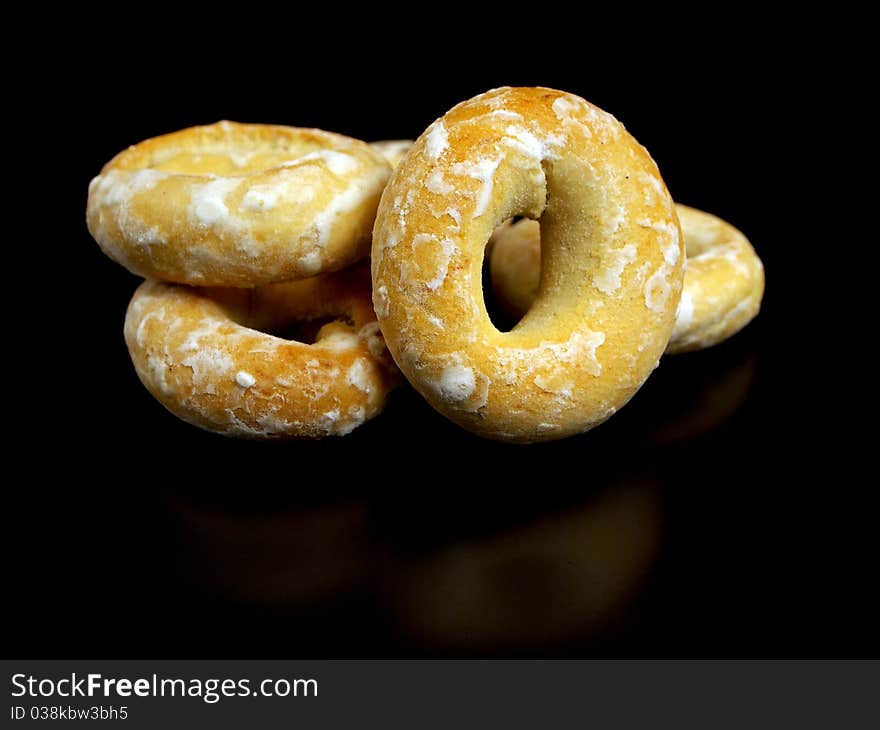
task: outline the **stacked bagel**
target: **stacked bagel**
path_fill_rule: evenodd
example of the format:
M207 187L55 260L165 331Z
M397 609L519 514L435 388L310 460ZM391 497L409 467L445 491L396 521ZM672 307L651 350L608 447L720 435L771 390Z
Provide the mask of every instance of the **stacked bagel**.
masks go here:
M143 384L169 410L194 425L227 435L255 438L310 438L346 434L382 410L396 376L371 307L369 272L361 261L368 255L378 201L391 171L383 157L363 142L318 130L222 122L147 140L118 154L90 184L87 213L88 228L106 254L146 280L135 292L127 312L124 333L134 366ZM300 334L288 338L297 324Z
M368 144L319 130L224 122L147 140L117 155L89 186L88 228L107 255L147 279L134 294L126 316L125 339L138 375L149 391L173 413L197 426L228 435L256 438L310 438L345 434L381 411L400 371L434 408L475 434L513 442L541 441L583 432L606 420L636 392L664 353L703 348L731 336L756 315L763 290L763 268L746 238L720 219L673 203L653 160L613 117L571 94L543 88L495 89L456 106L416 140ZM510 332L498 332L486 312L481 283L484 250L491 237L489 261L496 298L519 323Z

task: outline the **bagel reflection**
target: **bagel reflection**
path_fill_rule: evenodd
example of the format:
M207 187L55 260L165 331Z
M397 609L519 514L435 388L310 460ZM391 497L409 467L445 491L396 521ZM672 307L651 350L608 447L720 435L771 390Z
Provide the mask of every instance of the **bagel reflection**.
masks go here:
M674 374L678 384L675 391L681 395L674 403L667 397L653 411L662 415L652 435L652 442L661 445L684 443L710 433L725 424L743 407L754 384L757 368L757 355L753 352L746 352L734 358L712 358L714 362L697 363L702 367L698 372L692 367L683 368Z
M232 510L204 506L177 495L169 495L167 503L178 533L177 562L181 577L197 589L231 601L279 609L290 609L312 605L356 591L368 581L375 568L375 551L369 510L365 503L353 500L303 509L292 509L266 514L243 514Z
M587 642L623 622L626 611L656 559L662 532L660 500L655 482L642 480L614 486L573 511L518 528L502 535L459 543L402 567L390 591L389 602L400 626L415 640L433 649L460 652L544 650L565 642Z

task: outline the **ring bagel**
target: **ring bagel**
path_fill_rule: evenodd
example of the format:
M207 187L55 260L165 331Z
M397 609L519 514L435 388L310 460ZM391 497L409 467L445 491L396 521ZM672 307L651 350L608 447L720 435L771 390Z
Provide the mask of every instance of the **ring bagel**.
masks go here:
M392 168L396 168L412 146L413 140L383 140L370 143L370 146L376 151L380 153Z
M434 408L473 433L510 442L541 441L583 432L604 421L631 398L657 364L671 333L681 290L684 251L672 200L652 159L615 118L574 95L546 88L501 88L482 94L453 108L421 135L394 173L382 197L374 230L372 254L373 301L388 347L406 377ZM543 220L546 243L540 291L533 307L511 332L499 332L488 318L482 293L481 274L485 245L496 225L517 214Z
M741 330L758 314L763 296L765 281L763 264L746 236L731 224L716 216L684 205L676 205L684 236L687 254L687 265L682 295L673 332L667 352L678 353L708 348L729 338Z
M381 411L395 378L370 304L368 275L362 267L303 280L252 289L202 289L147 280L135 292L126 315L124 335L137 374L150 393L178 417L201 428L226 435L253 438L312 438L346 434ZM280 338L265 331L283 331L303 321L318 328L314 344Z
M682 293L675 324L666 352L677 353L707 348L727 339L745 327L758 313L764 289L764 275L762 263L750 243L740 231L718 217L684 205L675 204L688 254ZM511 318L518 319L528 310L537 295L540 279L541 257L540 226L535 220L522 220L499 228L493 236L493 246L489 255L492 286L496 301Z
M166 281L207 286L251 286L306 277L344 267L368 255L376 206L391 170L386 161L364 142L315 129L223 122L207 126L195 127L144 141L116 155L90 184L86 217L90 232L106 254L137 275Z

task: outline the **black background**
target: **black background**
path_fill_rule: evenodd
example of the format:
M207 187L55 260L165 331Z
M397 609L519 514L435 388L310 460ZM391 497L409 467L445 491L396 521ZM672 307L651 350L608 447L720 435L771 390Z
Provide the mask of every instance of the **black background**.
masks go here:
M11 540L6 653L28 657L767 656L877 655L876 605L868 600L877 565L860 500L875 480L858 476L838 453L840 400L853 400L857 378L838 380L828 357L835 336L819 324L818 304L833 297L807 267L833 268L813 212L815 147L806 165L807 110L825 96L799 56L780 51L771 32L714 25L698 36L658 28L638 39L622 24L555 30L540 36L475 28L367 25L342 13L334 22L361 29L356 41L343 41L327 26L258 43L232 20L221 40L174 33L113 33L68 47L53 71L15 80L25 138L24 187L12 210L17 241L7 279L20 294L10 308L9 345L27 356L7 362L7 417L19 436L11 440L9 491L15 498L6 516ZM711 351L667 358L627 408L595 432L557 443L517 448L481 441L446 422L406 388L383 415L344 439L296 445L237 442L197 431L165 412L138 383L121 337L124 311L138 280L102 255L84 227L87 183L117 151L146 137L222 118L320 127L368 140L414 137L454 103L501 84L551 86L575 92L617 116L654 156L675 199L720 215L747 233L766 265L767 287L762 313L743 333Z

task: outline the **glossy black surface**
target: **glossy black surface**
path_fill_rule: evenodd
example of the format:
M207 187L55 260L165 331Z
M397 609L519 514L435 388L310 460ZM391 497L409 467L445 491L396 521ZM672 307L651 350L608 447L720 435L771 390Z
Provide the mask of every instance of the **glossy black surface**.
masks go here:
M50 206L36 177L24 200L50 233L33 242L35 286L17 318L34 349L25 380L11 376L23 438L14 492L27 501L9 510L11 626L5 652L19 656L232 657L434 656L695 656L868 655L879 651L869 587L877 550L865 544L858 499L865 487L834 452L833 392L821 368L825 354L801 333L814 308L803 300L804 260L820 255L819 244L790 227L790 189L808 182L789 162L800 153L798 104L784 65L771 65L772 53L651 55L624 66L593 65L551 43L535 58L460 58L455 72L402 41L367 59L360 55L345 74L319 70L294 48L255 59L183 53L172 64L121 52L96 75L91 53L80 51L51 80L50 89L81 85L84 106L58 140L49 92L33 116L54 172ZM166 413L141 386L130 365L121 332L125 308L138 280L101 255L83 224L87 182L117 150L146 137L221 118L321 127L370 140L416 136L453 103L501 83L550 85L577 93L616 115L653 154L675 199L722 216L747 233L765 262L768 282L763 312L747 330L715 350L666 358L634 400L603 427L581 437L525 448L483 442L447 423L407 388L399 392L385 414L343 439L311 444L263 444L232 441L197 431ZM385 72L388 63L401 63L402 44L425 69L419 85ZM52 336L33 343L33 331L49 324Z

